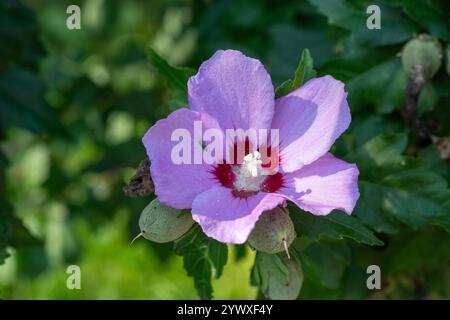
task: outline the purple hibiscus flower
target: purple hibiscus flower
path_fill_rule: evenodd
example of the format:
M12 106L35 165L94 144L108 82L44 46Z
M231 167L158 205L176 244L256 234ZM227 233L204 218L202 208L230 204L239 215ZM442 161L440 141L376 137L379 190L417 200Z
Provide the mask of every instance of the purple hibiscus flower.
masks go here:
M197 74L188 80L189 109L179 109L157 123L148 130L143 139L151 164L151 173L155 187L155 192L160 201L171 207L181 209L192 209L193 218L208 236L225 243L244 243L262 212L291 201L302 209L317 215L328 215L334 208L351 214L359 197L357 181L359 173L357 167L336 158L328 152L335 141L349 126L351 119L343 83L329 76L312 79L293 92L276 100L270 76L258 60L247 57L237 50L218 51L208 60L202 64ZM266 173L258 151L250 151L246 144L246 153L239 164L230 164L219 161L214 164L175 164L170 157L175 143L171 138L174 130L182 128L193 134L195 121L200 122L204 129L215 128L225 133L226 129L278 129L279 144L275 151L278 170Z

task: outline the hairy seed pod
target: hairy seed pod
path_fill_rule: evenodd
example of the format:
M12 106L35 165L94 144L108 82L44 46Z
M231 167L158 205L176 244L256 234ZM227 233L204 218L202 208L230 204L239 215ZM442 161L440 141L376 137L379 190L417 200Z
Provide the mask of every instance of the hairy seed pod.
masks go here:
M171 208L159 202L159 199L154 199L142 212L139 221L139 225L141 232L136 238L142 236L147 239L155 242L162 243L168 242L176 240L186 233L192 226L194 222L189 211L185 210L180 210Z
M269 280L267 296L272 300L295 300L298 296L300 292L303 282L303 273L298 261L294 259L289 259L284 256L283 260L287 267L289 272L288 281L285 283L281 282L273 276Z
M272 254L280 252L284 250L287 252L287 248L291 245L296 236L294 226L288 214L281 208L277 207L277 208L264 212L256 223L248 239L249 244L255 249L259 251Z
M410 75L412 74L415 67L419 65L423 68L423 74L426 80L431 79L439 69L442 63L442 48L439 42L428 35L422 34L408 42L404 47L401 54L403 67L405 71Z

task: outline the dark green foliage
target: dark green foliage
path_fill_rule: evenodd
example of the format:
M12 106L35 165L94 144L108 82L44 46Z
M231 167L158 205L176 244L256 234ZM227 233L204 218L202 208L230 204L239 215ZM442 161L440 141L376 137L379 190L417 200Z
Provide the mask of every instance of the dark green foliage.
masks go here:
M187 68L176 68L171 66L162 58L151 48L148 51L148 58L151 64L166 78L169 89L170 88L173 100L169 103L173 108L186 107L188 104L187 99L187 82L190 76L195 75L195 70Z
M335 212L323 217L318 217L291 206L293 212L292 216L298 235L304 235L313 240L318 240L324 236L339 239L350 238L360 243L371 245L381 245L384 243L376 237L371 230L364 226L359 220L340 212Z
M56 115L44 101L45 90L42 82L36 72L38 62L43 56L43 49L37 38L38 32L35 18L33 12L21 4L15 1L8 1L0 3L0 41L2 45L0 51L0 144L5 138L5 133L9 129L15 127L21 127L37 133L54 133L65 134ZM20 219L15 216L9 199L5 191L6 181L5 172L8 165L8 160L0 149L0 266L9 255L7 251L8 246L20 247L39 244L38 240L31 235Z
M181 239L175 242L174 250L178 254L183 256L184 266L189 276L193 277L196 289L201 299L211 299L213 295L211 280L212 275L217 278L221 276L224 267L228 258L228 254L227 245L218 242L213 239L209 238L197 227L192 231Z
M403 156L402 155L406 146L406 136L402 134L387 134L377 136L352 152L349 156L350 161L358 163L361 171L360 186L361 198L356 209L356 216L372 228L380 232L395 232L394 221L398 220L414 228L419 228L431 224L436 224L448 230L449 226L448 221L450 214L450 191L445 180L437 174L431 171L427 163L421 160Z
M360 197L352 216L336 211L325 217L318 217L289 206L298 237L289 249L299 274L305 274L299 298L334 299L397 298L408 299L449 298L450 166L429 139L421 139L402 119L402 108L409 79L399 56L404 45L418 33L428 33L448 51L450 2L443 0L378 0L198 1L169 2L161 0L137 1L82 2L82 30L69 31L65 26L67 1L7 1L0 1L0 199L0 265L7 263L0 279L0 298L196 298L193 288L179 268L174 272L174 251L179 255L201 298L207 299L221 294L219 280L225 267L235 267L235 256L242 264L250 259L250 250L239 244L228 260L228 247L205 236L197 227L173 245L137 244L130 247L129 242L138 231L137 222L141 211L151 199L128 199L122 193L122 188L145 155L140 139L149 127L175 109L188 106L186 83L201 63L219 49L236 49L261 60L272 77L277 97L288 94L313 77L329 74L344 82L352 115L351 127L334 145L332 154L358 165ZM427 83L420 95L419 110L421 118L433 124L433 133L440 137L450 136L450 79L444 53L443 65ZM257 253L251 282L270 297L269 281L284 285L290 281L284 252L276 255ZM65 290L65 267L72 263L83 265L93 286L79 294ZM366 288L366 267L374 263L382 269L383 289L374 293ZM372 3L381 8L381 30L368 30L366 9ZM228 297L248 298L238 295L246 285L244 280ZM112 272L103 272L105 260L112 265ZM167 278L178 285L175 289L162 282ZM236 276L243 274L247 280L249 270L239 270Z

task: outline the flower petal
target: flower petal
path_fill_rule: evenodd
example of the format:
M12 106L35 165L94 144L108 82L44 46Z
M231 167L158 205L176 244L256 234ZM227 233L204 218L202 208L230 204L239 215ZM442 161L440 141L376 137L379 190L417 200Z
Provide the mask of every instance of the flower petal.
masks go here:
M201 121L201 117L200 113L185 109L179 109L168 116L168 118L160 120L148 130L142 140L145 147L151 163L150 169L155 188L155 193L161 202L174 208L181 209L191 208L192 202L196 196L216 183L217 183L212 174L212 166L203 162L200 164L194 164L194 152L201 152L201 145L202 141L195 141L194 128L194 121ZM189 155L191 158L191 164L176 164L172 158L172 151L175 146L180 143L180 140L172 141L172 134L177 129L185 129L191 138L191 152Z
M326 154L316 161L292 173L289 173L284 176L284 187L279 192L285 195L292 201L296 203L299 207L316 215L326 215L335 209L344 211L350 215L354 208L359 197L358 182L359 171L355 164L350 164L342 160L336 158L330 154Z
M193 110L208 114L217 120L223 129L269 129L274 111L274 89L269 75L259 60L250 58L235 50L219 50L208 60L202 64L197 74L189 79L188 86L189 106Z
M234 196L231 189L220 187L214 187L204 192L194 199L192 209L193 219L199 223L205 234L221 242L228 243L244 243L247 239L261 213L274 208L285 200L282 196L273 194L261 193L245 198L239 198Z
M344 84L330 76L312 79L295 91L277 100L272 128L279 129L281 163L281 167L284 172L292 172L299 169L303 166L311 163L326 153L337 139L349 126L351 120L350 111L346 99L347 94L344 90Z

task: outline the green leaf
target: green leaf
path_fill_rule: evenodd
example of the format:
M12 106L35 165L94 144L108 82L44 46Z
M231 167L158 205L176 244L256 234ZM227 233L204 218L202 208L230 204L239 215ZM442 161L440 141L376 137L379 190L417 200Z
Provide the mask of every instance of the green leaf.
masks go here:
M320 66L319 72L318 72L320 76L331 75L337 79L344 81L348 81L367 70L369 68L373 66L373 59L368 59L366 57L358 59L356 58L348 59L332 59L328 60Z
M433 111L440 98L439 95L434 87L432 83L427 83L423 89L420 93L418 104L418 107L419 115L421 115L426 112Z
M9 255L7 251L7 241L6 226L4 225L3 224L1 220L0 221L0 265L2 265L9 256Z
M438 149L433 145L431 145L421 150L420 149L418 156L426 162L434 172L445 178L448 181L450 181L450 167L446 161L441 159Z
M187 82L190 77L195 74L195 70L187 68L179 68L171 66L159 55L151 48L149 48L148 53L148 60L159 73L163 75L166 79L173 99L170 104L175 108L184 107L188 106L187 97Z
M257 251L255 258L255 263L252 270L251 280L251 284L260 286L265 292L266 288L267 290L269 277L274 277L278 280L282 282L288 282L289 272L282 260L281 255L275 254L269 254Z
M10 213L8 209L4 204L2 199L0 199L0 208L3 212L0 213L0 233L2 233L3 231L4 239L8 245L16 247L25 246L37 245L41 245L42 241L33 236L25 226L21 220Z
M438 229L434 228L417 232L415 231L404 232L392 238L388 249L384 258L384 263L389 273L411 273L419 271L423 268L438 268L450 264L450 250L448 250L448 243L450 243L450 234Z
M35 15L29 7L18 1L2 1L0 8L0 19L1 23L0 42L9 45L4 45L0 47L0 73L4 71L9 67L15 65L20 65L35 68L38 62L46 54L40 41L40 29L37 24Z
M42 245L42 242L30 234L29 230L24 225L21 220L14 216L12 212L12 208L7 198L5 193L0 193L0 265L4 263L5 260L9 255L7 251L7 246L20 247L32 245ZM7 162L7 158L0 151L0 185L4 185L6 180L4 174Z
M391 59L376 65L348 81L346 88L349 93L349 104L353 111L361 110L367 105L374 106L379 114L391 113L394 109L399 108L403 103L404 94L407 83L407 77L398 58Z
M361 195L354 214L364 223L377 231L391 233L396 231L396 220L415 228L422 228L428 224L438 225L449 231L450 223L450 191L444 178L431 171L425 161L408 157L402 155L406 145L406 136L401 134L386 134L375 137L349 155L347 159L358 164L361 172L359 182Z
M301 251L300 256L305 276L310 281L315 281L328 288L335 288L339 287L343 275L350 262L350 252L348 247L341 242L337 243L322 241L319 242L311 243L305 249Z
M347 154L356 148L361 146L376 136L386 132L403 132L404 128L403 124L398 122L394 119L376 114L356 114L352 116L352 125L336 143L336 150L340 150L336 154ZM359 166L362 165L358 163Z
M306 24L299 25L294 18L290 21L280 16L279 22L269 25L267 30L263 32L268 34L268 38L263 40L264 42L263 46L267 49L265 63L274 84L278 85L289 79L298 66L301 51L307 48L311 53L314 58L314 62L316 66L324 62L332 56L336 43L340 39L330 37L326 25L320 16L313 14L311 6L308 6L308 11L307 15L311 14L317 22L320 18L320 23ZM307 8L304 4L298 3L299 8ZM291 15L295 15L296 10L289 10ZM269 46L266 45L269 41Z
M310 53L308 49L304 49L301 56L300 61L296 70L293 81L290 79L281 84L276 90L276 98L286 95L300 87L304 83L310 79L316 77L316 72L313 67L313 60Z
M446 40L450 40L450 31L448 17L448 13L450 9L448 1L442 0L423 0L419 1L411 0L402 0L402 4L405 12L410 18L419 24L432 34Z
M403 153L407 144L407 139L406 135L402 134L388 133L390 134L381 134L371 139L356 149L353 154L351 154L346 158L358 164L358 167L369 171L374 168L381 167L389 167L389 165L395 165L401 162ZM368 172L377 176L379 172Z
M17 126L25 128L37 133L48 133L57 132L61 134L67 135L66 130L62 127L56 114L53 109L48 106L43 98L45 92L41 80L33 73L27 70L17 68L13 68L0 75L0 129L6 130L12 126Z
M362 244L375 245L383 245L383 242L376 237L371 230L366 227L357 219L340 212L334 212L326 216L316 216L292 206L292 211L297 211L290 215L294 223L297 234L306 236L311 239L316 241L325 236L337 239L350 238Z
M445 180L437 174L428 171L425 166L421 168L409 170L380 177L378 181L361 181L361 187L365 196L368 196L371 204L378 203L380 205L374 208L387 213L413 228L417 229L428 224L434 224L439 225L448 230L450 226L449 222L450 208L450 191ZM357 210L357 215L364 220L364 210ZM368 200L362 199L363 203Z
M209 244L209 257L215 272L214 271L214 276L215 278L219 278L222 274L223 273L223 269L227 261L228 257L228 249L227 245L210 239Z
M295 76L293 81L293 85L294 89L299 88L303 83L316 76L316 72L313 65L313 60L310 53L308 49L304 49L302 53L299 65L295 73Z
M239 244L234 246L235 252L235 260L238 262L245 258L247 255L247 248L246 244Z
M365 182L366 181L359 181L360 193L360 197L355 208L354 213L355 216L366 225L378 232L393 233L397 232L398 228L398 224L392 216L383 209L382 199L383 201L383 190L375 188Z
M4 204L0 202L0 205L0 209L3 210L0 214L0 265L4 263L5 259L9 256L7 249L8 246L19 247L34 245L41 245L42 242L30 234L28 230L19 219L7 213L4 209Z
M211 279L214 270L214 275L216 278L220 277L223 271L223 268L227 261L228 255L228 250L226 244L220 243L208 237L202 232L200 228L196 228L179 240L175 242L174 249L177 254L183 256L184 267L188 275L194 278L194 284L201 299L211 299L213 290L212 291Z
M280 299L287 300L291 300L296 299L301 289L303 281L303 273L298 255L298 254L293 247L291 251L292 258L288 259L284 253L274 254L269 254L261 252L257 252L254 265L252 270L251 281L252 284L258 286L263 294L268 298L276 300Z
M348 30L355 39L359 42L375 46L389 45L401 43L409 39L413 33L417 31L416 25L402 15L399 9L389 7L378 2L376 4L380 7L381 15L381 29L367 29L366 22L369 15L365 12L368 4L359 2L342 0L308 0L314 6L315 6L319 13L327 17L328 23Z
M380 252L379 248L371 250L365 247L342 241L336 240L322 240L318 242L312 242L308 239L304 237L302 238L297 238L293 245L297 248L304 246L299 252L305 276L305 281L299 299L332 299L336 300L349 299L366 299L370 292L365 285L367 278L366 267L374 262L373 250ZM362 253L370 257L366 261L359 255Z

